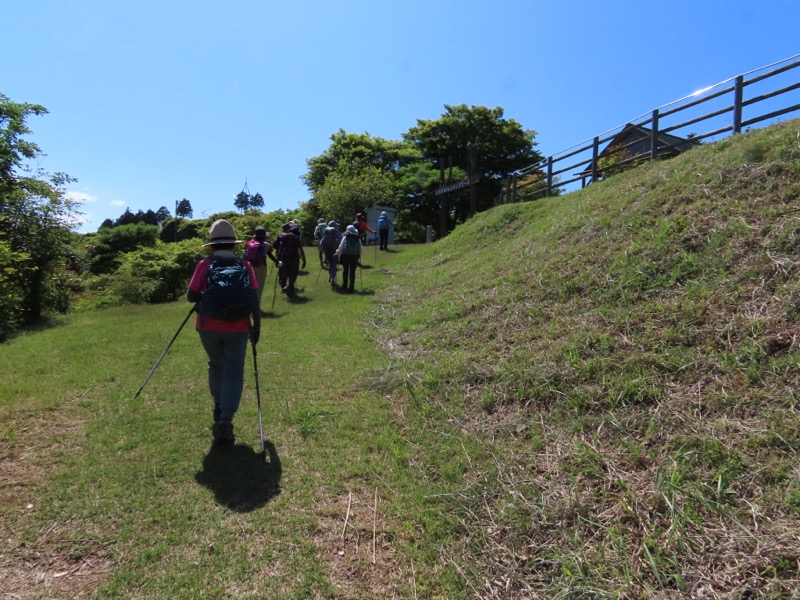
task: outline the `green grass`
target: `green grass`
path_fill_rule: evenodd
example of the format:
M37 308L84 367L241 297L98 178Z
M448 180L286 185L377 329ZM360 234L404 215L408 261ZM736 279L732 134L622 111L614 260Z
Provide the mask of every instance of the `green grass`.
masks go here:
M700 147L672 160L642 166L563 198L497 207L472 219L439 243L382 253L366 250L363 293L347 296L332 293L313 267L300 280L305 302L276 301L275 315L266 319L258 356L267 437L274 448L270 461L260 461L251 357L244 400L236 423L241 442L228 457L209 451L210 403L205 385L204 354L194 331L187 325L138 399L132 397L188 310L187 304L117 308L70 316L51 329L23 335L0 346L0 444L4 481L0 587L42 598L84 592L99 597L185 598L563 597L792 597L800 585L800 476L797 470L800 313L800 151L797 120Z

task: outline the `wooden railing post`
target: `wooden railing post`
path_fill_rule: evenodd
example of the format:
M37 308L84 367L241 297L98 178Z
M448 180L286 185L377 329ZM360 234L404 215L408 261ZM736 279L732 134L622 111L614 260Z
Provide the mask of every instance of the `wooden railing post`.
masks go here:
M658 140L659 136L658 127L659 112L656 108L652 113L651 145L650 158L651 161L654 161L658 159Z
M517 174L515 173L513 174L512 175L512 202L516 203L517 201L518 203L517 182Z
M547 163L547 177L546 196L549 197L552 195L553 181L553 156L549 156Z
M735 79L734 95L733 118L733 133L737 134L741 132L742 120L742 105L743 99L744 77L741 75Z
M592 156L592 181L593 183L597 181L599 172L598 165L599 143L599 138L595 137L593 141Z

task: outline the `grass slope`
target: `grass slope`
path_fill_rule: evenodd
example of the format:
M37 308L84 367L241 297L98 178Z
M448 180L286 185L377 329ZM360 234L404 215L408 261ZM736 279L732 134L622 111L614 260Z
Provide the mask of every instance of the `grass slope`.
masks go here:
M22 597L257 598L792 597L800 586L798 376L800 209L800 125L795 121L700 147L671 161L646 165L560 199L498 207L471 220L439 243L386 253L366 252L362 294L333 294L310 262L301 302L278 298L257 350L270 460L259 458L252 358L248 358L246 395L236 423L241 442L227 454L211 450L203 349L188 324L139 398L131 398L189 309L183 304L112 309L71 316L57 328L18 337L0 347L0 591Z
M382 307L395 361L415 383L411 404L426 417L425 437L460 436L472 452L449 496L440 496L436 509L454 522L448 546L477 596L602 597L788 597L800 588L800 494L798 406L798 342L800 338L800 285L797 278L800 247L800 125L794 121L702 147L667 162L644 166L564 198L500 207L471 221L437 245L431 257L409 268L395 295ZM453 469L452 458L424 474L435 480ZM437 446L420 439L432 466Z

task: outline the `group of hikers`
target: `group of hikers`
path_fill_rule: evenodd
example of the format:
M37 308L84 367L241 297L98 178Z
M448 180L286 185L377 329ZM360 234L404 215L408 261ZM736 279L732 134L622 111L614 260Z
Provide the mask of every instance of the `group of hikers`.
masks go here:
M197 312L195 326L208 358L208 385L213 401L213 438L216 445L231 445L236 441L232 421L239 407L244 383L244 367L248 341L255 347L260 338L261 300L267 277L267 260L271 260L278 270L277 279L284 293L291 298L296 292L295 285L300 269L307 267L301 226L296 220L283 225L282 230L273 243L264 227L256 227L250 241L237 240L233 226L222 218L211 225L208 243L203 245L212 252L197 263L187 291L187 299L195 304ZM388 232L393 224L384 210L378 220L378 232L369 227L363 213L358 213L353 223L346 226L343 234L337 222L320 219L313 234L319 250L320 269L328 268L328 281L332 288L337 289L337 270L340 263L343 269L342 291L351 293L355 290L356 270L359 265L367 233L380 234L380 250L388 250ZM236 248L242 244L242 256L237 256Z

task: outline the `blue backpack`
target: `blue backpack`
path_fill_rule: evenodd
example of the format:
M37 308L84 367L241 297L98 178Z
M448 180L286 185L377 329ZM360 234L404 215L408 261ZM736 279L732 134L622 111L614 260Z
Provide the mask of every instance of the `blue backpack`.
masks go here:
M356 256L360 256L360 251L361 245L359 237L356 235L347 234L345 237L345 244L342 250L342 255Z
M243 261L237 258L229 259L214 257L208 269L206 281L206 286L200 306L200 314L231 322L238 321L248 317L258 305L258 298L257 291L252 288L249 271Z

